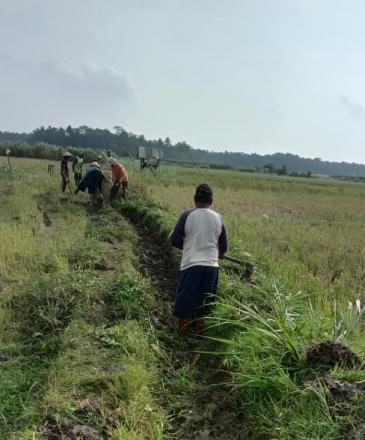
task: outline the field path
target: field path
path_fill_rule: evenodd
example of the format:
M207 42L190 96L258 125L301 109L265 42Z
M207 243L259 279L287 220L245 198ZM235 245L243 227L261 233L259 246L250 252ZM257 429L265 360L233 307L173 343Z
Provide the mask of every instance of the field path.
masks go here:
M161 359L161 369L162 385L160 395L160 400L170 419L167 435L171 438L182 440L202 440L206 439L225 440L245 439L249 438L242 410L230 389L220 384L228 380L227 376L220 369L218 359L211 356L197 355L204 342L200 338L182 337L177 334L175 321L172 310L178 270L174 262L173 252L170 245L156 235L144 224L130 218L138 235L139 239L135 249L139 262L139 269L142 275L149 278L153 285L157 299L158 309L153 311L151 318L157 333L158 338L169 358ZM191 382L182 386L180 382L187 379Z

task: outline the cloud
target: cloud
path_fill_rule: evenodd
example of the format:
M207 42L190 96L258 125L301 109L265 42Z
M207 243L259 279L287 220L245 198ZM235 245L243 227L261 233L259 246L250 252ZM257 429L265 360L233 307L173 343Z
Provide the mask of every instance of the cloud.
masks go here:
M352 117L357 119L361 119L365 117L365 107L358 103L353 101L349 98L345 96L341 96L338 101L338 104Z
M91 64L81 64L73 61L61 62L50 61L41 66L41 72L43 77L58 89L62 87L63 93L81 96L87 96L88 100L93 97L115 100L116 101L131 97L133 93L134 87L128 74L117 69L112 66L106 66Z
M0 109L0 129L16 129L29 130L41 125L48 125L83 124L99 126L111 126L121 120L125 121L133 110L135 101L135 88L133 82L127 73L113 66L89 63L80 63L72 61L59 61L51 60L40 62L22 58L18 58L13 55L0 52L0 58L3 62L3 67L0 71L0 99L3 104Z
M133 97L135 89L133 82L127 73L112 66L89 63L78 63L74 61L61 61L49 60L44 62L36 63L26 60L17 58L9 54L0 51L0 58L4 66L0 71L0 91L14 92L22 89L27 90L37 88L38 92L47 91L48 95L58 96L66 98L83 99L108 102L112 101L116 102Z

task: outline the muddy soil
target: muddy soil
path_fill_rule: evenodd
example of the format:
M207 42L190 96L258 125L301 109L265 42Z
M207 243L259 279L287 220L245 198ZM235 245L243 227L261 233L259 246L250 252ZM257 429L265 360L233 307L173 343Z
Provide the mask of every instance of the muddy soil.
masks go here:
M52 225L52 221L48 213L49 212L43 211L42 215L43 219L43 222L44 226L49 227L53 226Z
M178 271L178 267L174 263L176 259L170 246L152 235L143 227L135 225L139 238L136 248L136 252L139 258L139 269L142 274L151 279L156 291L158 298L159 307L152 316L159 339L170 356L172 368L178 369L187 364L194 369L194 377L197 387L194 394L188 397L175 395L175 400L180 397L181 402L177 405L170 402L166 396L162 396L163 403L171 417L167 435L180 440L203 440L208 439L221 440L250 439L246 429L245 417L239 401L231 390L221 384L229 379L220 370L219 360L214 358L196 354L202 341L197 338L179 336L176 331L176 322L173 316L173 305ZM162 374L167 383L171 384L171 393L174 393L174 382L176 378L171 370L162 364Z
M96 429L90 426L80 424L76 424L71 420L57 415L49 419L41 429L41 433L42 437L51 440L76 440L80 439L87 440L96 440L100 438L100 432Z

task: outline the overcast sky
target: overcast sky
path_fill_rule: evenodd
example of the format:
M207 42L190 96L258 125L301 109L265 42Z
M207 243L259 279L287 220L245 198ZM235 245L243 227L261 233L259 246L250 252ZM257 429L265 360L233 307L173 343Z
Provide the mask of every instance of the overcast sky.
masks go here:
M174 141L184 140L194 146L209 149L264 153L285 152L326 159L365 162L365 2L361 0L64 0L0 0L0 130L29 131L41 125L83 125L111 128L116 124L148 138L169 137Z

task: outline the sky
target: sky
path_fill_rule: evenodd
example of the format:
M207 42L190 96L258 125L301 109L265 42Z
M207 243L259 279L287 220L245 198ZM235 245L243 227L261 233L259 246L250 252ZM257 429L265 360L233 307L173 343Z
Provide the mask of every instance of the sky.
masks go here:
M360 0L63 0L0 0L0 131L30 131L40 126L85 125L111 129L116 125L153 139L170 137L173 142L184 141L195 147L218 151L238 151L265 154L279 152L289 152L307 157L319 157L325 160L365 162L365 2Z

